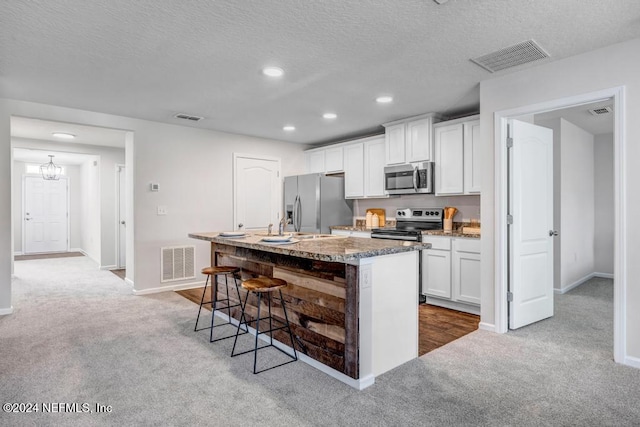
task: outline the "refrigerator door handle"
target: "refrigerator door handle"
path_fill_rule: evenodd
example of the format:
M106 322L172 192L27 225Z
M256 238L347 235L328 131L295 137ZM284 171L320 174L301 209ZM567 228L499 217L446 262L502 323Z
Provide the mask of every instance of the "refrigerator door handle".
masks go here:
M302 218L301 201L300 197L298 194L296 201L296 205L295 209L296 213L296 221L294 227L295 232L299 232L301 228L301 216Z

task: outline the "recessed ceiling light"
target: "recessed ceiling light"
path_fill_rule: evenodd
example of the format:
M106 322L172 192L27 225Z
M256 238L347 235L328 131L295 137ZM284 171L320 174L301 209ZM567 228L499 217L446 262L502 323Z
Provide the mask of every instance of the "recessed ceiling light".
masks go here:
M286 131L293 131L295 130L295 126L289 125L287 125L283 127L283 130Z
M337 114L333 113L324 113L323 116L323 118L328 119L333 119L337 118Z
M57 138L70 140L75 138L76 136L72 134L68 133L59 132L55 132L51 135Z
M262 71L264 75L271 77L279 77L283 75L284 73L283 69L282 69L278 67L267 67L262 70Z
M381 103L389 103L393 101L393 98L390 96L381 96L377 98L376 97L376 102Z

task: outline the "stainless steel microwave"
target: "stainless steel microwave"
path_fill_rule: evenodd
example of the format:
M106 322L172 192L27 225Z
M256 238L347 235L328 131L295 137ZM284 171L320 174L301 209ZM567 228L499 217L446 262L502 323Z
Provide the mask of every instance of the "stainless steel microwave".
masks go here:
M434 193L434 182L433 178L434 162L420 162L422 163L406 164L384 167L384 175L385 189L390 195L407 194L423 194Z

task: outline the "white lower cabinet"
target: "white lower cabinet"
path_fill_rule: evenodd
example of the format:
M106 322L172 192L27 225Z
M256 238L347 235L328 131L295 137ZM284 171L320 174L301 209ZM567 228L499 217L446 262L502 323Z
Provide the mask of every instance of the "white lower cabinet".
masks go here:
M340 235L352 237L366 238L370 238L371 236L371 232L367 231L360 231L344 230L340 230L332 229L330 234L336 235Z
M427 298L427 303L479 315L480 295L480 240L473 238L455 238L436 236L424 236L423 240L432 244L432 249L424 250L422 256L422 289Z

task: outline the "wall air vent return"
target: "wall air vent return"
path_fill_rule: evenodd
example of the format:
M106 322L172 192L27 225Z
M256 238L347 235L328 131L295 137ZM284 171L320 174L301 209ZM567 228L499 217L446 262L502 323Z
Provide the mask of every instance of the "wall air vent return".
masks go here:
M603 107L599 107L587 110L591 113L591 114L595 116L599 115L608 114L612 112L612 108L609 106L605 106Z
M529 40L477 58L471 59L471 61L492 73L498 71L528 63L550 57L545 51L532 40Z
M167 247L161 248L161 282L168 282L195 278L195 246L182 246L180 247Z
M204 118L203 117L185 114L183 113L179 113L175 115L174 118L192 121L196 122L201 120Z

